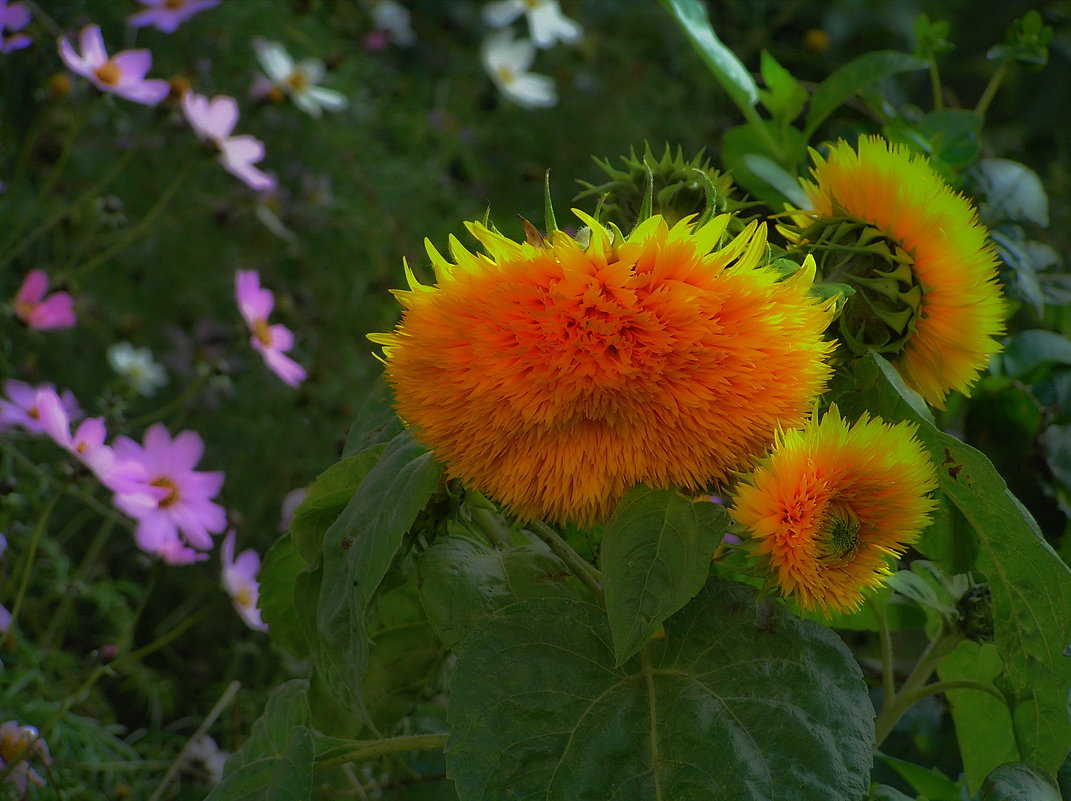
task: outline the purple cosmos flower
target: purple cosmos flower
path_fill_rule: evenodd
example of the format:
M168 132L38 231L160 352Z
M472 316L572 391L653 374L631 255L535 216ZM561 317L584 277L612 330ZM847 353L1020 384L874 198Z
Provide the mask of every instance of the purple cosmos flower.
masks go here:
M28 326L41 330L73 327L77 321L73 306L73 299L68 292L54 292L46 298L49 282L47 274L40 270L32 270L25 278L16 295L15 302L15 316Z
M265 156L264 144L252 136L231 136L238 119L238 107L234 98L227 96L218 96L210 100L205 96L186 91L182 99L182 109L187 120L199 138L213 144L220 153L220 160L224 168L255 190L268 190L274 188L275 182L273 177L264 173L253 165Z
M297 387L307 376L303 367L284 354L291 349L293 342L292 332L283 325L269 325L267 319L273 308L274 300L272 291L261 288L258 271L241 271L236 272L235 285L236 300L241 314L252 334L250 342L253 348L260 353L268 367L290 386Z
M146 81L145 77L152 64L151 54L145 49L123 51L110 58L107 54L99 26L90 24L81 30L80 37L81 55L77 54L68 40L64 38L59 41L59 53L68 68L91 81L100 91L112 93L138 103L155 106L170 92L168 81L153 79Z
M45 433L41 420L41 412L37 405L39 398L39 389L55 389L52 384L44 384L37 387L14 379L10 379L3 383L7 398L0 398L0 430L18 426L30 433ZM81 412L72 393L65 391L60 396L61 404L70 419L81 418Z
M243 620L250 628L260 631L267 631L268 627L262 620L260 611L257 607L259 592L257 577L260 565L260 558L254 550L247 549L234 558L235 533L232 529L225 537L221 550L222 572L222 583L227 593L231 596L234 607Z
M173 439L161 423L148 428L142 446L127 437L118 437L113 446L118 461L140 463L146 472L139 484L116 493L114 503L122 511L139 522L134 536L140 548L163 558L168 564L186 564L208 557L197 552L210 550L213 543L211 534L222 532L226 526L226 515L223 508L211 500L219 491L224 481L223 472L201 472L193 470L203 453L203 440L193 431L183 431Z
M10 3L6 0L0 0L0 53L9 53L29 46L33 42L28 35L16 32L24 28L29 24L31 17L29 9L23 4L18 2ZM14 35L7 35L7 31L11 31Z
M199 12L217 6L221 0L137 0L148 8L137 13L128 18L128 23L135 27L153 26L166 33L173 33L179 25L186 21Z
M281 507L281 517L279 529L283 533L288 529L295 512L307 496L307 488L303 487L292 490L284 498Z

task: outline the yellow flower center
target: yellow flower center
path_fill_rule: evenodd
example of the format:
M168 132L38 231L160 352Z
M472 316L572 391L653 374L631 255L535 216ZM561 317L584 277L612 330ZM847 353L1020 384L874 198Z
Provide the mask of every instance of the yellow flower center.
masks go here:
M164 4L164 8L168 10L175 11L183 8L186 4L185 0L165 0Z
M263 318L259 318L254 321L252 329L253 333L257 340L267 347L272 344L272 338L269 325Z
M241 608L251 608L253 604L252 592L248 586L242 586L234 596L234 600Z
M496 73L503 84L508 85L514 83L516 80L516 75L514 71L508 67L504 66L497 68Z
M169 508L175 505L180 499L180 494L177 485L170 479L166 477L159 477L151 482L151 486L163 488L168 490L169 494L162 499L158 503L159 508Z
M293 91L300 92L304 90L310 85L307 77L302 71L295 70L287 77L286 82Z
M101 83L107 86L117 86L121 77L121 71L113 61L109 60L94 70L94 74Z

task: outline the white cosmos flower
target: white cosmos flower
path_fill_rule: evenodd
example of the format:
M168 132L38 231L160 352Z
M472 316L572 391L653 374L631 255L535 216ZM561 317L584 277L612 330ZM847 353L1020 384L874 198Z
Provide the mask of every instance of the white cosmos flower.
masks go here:
M547 76L528 72L537 51L531 41L525 39L513 40L510 30L503 30L485 38L481 53L483 64L492 79L503 95L513 102L525 108L539 108L552 106L558 101L554 80Z
M135 349L128 341L110 345L106 352L106 358L113 369L128 382L135 391L146 396L153 396L157 389L168 383L168 377L163 367L154 361L151 352L148 348Z
M526 14L532 40L539 47L549 47L559 40L565 43L575 42L582 36L583 30L579 24L562 13L558 0L497 0L484 7L483 13L485 21L493 27L501 28L510 24L522 14Z
M388 33L392 41L401 46L410 46L415 40L415 35L410 26L410 11L395 0L371 0L370 11L374 28Z
M289 96L299 108L314 117L319 118L323 109L338 111L347 107L348 101L342 93L316 85L325 75L325 63L316 59L309 59L295 63L285 48L279 43L259 39L254 41L255 53L270 82Z

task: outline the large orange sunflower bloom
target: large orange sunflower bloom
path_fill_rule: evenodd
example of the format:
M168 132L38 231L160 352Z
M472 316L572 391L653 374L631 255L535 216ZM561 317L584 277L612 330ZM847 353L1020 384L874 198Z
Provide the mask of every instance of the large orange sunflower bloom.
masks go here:
M909 423L892 425L865 415L850 428L833 405L819 423L811 420L801 429L783 433L773 451L738 487L729 515L750 532L757 553L765 561L782 594L794 596L803 610L851 612L861 604L865 588L879 586L890 573L887 558L900 555L928 524L935 504L926 494L937 486L932 464Z
M907 301L906 317L889 311L882 319L898 328L891 358L907 383L935 407L942 408L949 391L967 392L1000 344L994 338L1004 333L1005 307L997 277L997 255L970 202L947 186L923 158L878 137L861 137L857 151L843 140L832 147L826 158L814 153L813 182L801 182L811 202L811 212L802 224L816 227L847 218L870 226L887 239L909 270L904 274L864 267L853 280L823 276L827 280L848 280L863 294L875 291L887 294L899 283L900 301Z
M451 238L452 265L427 242L438 286L421 286L406 267L411 289L395 293L406 310L395 332L370 337L384 346L386 372L401 416L454 476L501 502L520 518L587 523L606 518L625 491L637 483L698 489L723 478L771 443L777 426L800 423L830 375L824 359L831 345L821 338L832 309L809 296L814 262L782 282L774 270L760 266L766 251L765 226L754 224L718 250L730 218L725 214L700 227L685 219L670 229L659 215L649 218L624 239L581 212L575 212L591 229L587 246L556 230L543 244L518 243L476 222L466 226L488 253L476 256Z

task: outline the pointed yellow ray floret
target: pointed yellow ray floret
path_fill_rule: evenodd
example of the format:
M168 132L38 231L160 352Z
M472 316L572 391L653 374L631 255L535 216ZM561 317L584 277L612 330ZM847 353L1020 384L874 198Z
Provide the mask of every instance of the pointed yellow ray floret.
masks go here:
M833 308L810 297L806 270L782 282L778 272L765 266L765 226L751 225L722 249L717 249L730 221L726 215L697 228L689 218L670 228L661 217L652 217L626 237L577 211L592 233L586 246L556 230L540 245L514 242L476 222L467 226L488 254L478 256L451 242L452 265L431 254L439 281L431 292L407 292L403 317L393 333L379 336L399 413L454 477L498 500L520 517L587 523L606 518L625 491L637 483L698 489L723 480L769 446L779 426L800 425L830 375L825 359L832 345L822 338Z
M871 226L908 254L915 284L921 288L921 298L901 351L892 358L906 382L932 405L941 408L950 390L967 392L1000 346L996 338L1003 334L1006 311L997 274L997 254L969 201L946 185L923 158L898 145L891 145L879 137L861 137L856 150L841 140L823 157L814 152L813 182L801 182L812 206L809 214L796 219L803 226L825 219L853 219Z
M866 415L850 427L833 405L820 422L811 419L803 428L781 434L774 449L739 486L729 514L747 529L758 553L784 595L795 597L803 610L852 612L862 603L864 590L879 586L890 573L887 559L900 555L928 524L935 504L926 494L936 488L933 464L914 435L915 427L908 423L892 425Z

